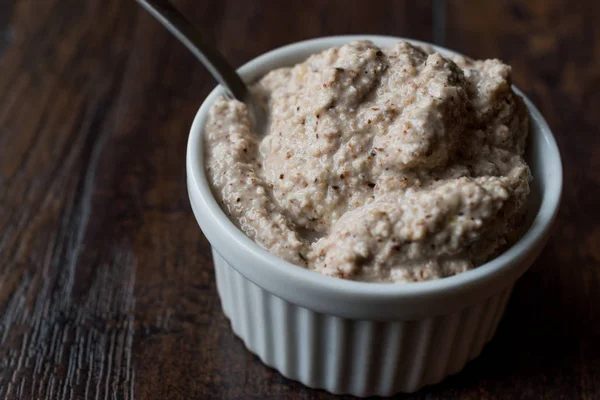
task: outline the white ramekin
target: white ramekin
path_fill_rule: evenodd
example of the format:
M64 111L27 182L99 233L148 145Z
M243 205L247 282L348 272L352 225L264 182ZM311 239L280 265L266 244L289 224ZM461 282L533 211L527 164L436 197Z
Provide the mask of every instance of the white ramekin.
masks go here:
M531 227L517 243L498 257L482 266L459 275L438 280L406 284L383 284L356 282L326 277L286 262L272 255L249 239L229 220L212 195L203 166L204 161L203 130L209 107L222 92L218 86L204 101L192 125L187 148L187 176L190 201L199 225L212 246L218 290L225 315L230 319L233 330L265 364L276 369L283 375L313 388L321 388L333 393L346 393L359 396L380 395L415 391L424 385L436 383L462 369L466 362L476 357L495 332L515 282L533 262L546 242L559 205L562 186L562 170L559 152L549 128L537 109L523 96L531 114L531 135L527 157L533 173L533 193L537 204L531 207ZM255 80L274 68L293 65L313 53L357 39L368 39L380 46L388 46L403 38L363 35L328 37L300 42L271 51L245 64L238 72L248 81ZM433 46L444 55L453 52Z

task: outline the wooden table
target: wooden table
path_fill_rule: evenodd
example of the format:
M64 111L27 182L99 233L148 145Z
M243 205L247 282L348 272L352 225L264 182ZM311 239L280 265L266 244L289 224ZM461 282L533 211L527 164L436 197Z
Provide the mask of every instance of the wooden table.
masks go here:
M324 399L332 396L285 379L259 362L232 333L220 309L208 245L190 211L185 184L184 158L188 131L195 112L215 83L200 64L132 0L0 0L0 399L247 399ZM596 1L481 2L473 0L448 2L446 46L476 57L498 57L513 65L515 82L535 101L553 129L563 155L565 178L563 203L552 239L532 269L519 281L497 335L480 356L456 376L406 399L490 398L600 399L600 392L600 82L600 4ZM176 2L236 66L277 46L316 36L349 33L378 33L432 40L431 3L410 1L182 0Z

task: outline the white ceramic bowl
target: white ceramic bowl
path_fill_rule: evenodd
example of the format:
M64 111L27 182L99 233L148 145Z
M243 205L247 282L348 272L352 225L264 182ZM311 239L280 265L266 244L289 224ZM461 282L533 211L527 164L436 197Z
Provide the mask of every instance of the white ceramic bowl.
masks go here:
M531 132L527 157L534 177L530 228L516 244L495 259L473 270L440 280L403 284L365 283L327 277L291 264L271 254L253 242L231 222L213 197L204 170L203 130L210 105L223 91L218 86L204 101L192 125L187 148L187 176L190 201L199 225L212 246L218 290L225 315L230 319L233 330L265 364L276 369L283 375L313 388L321 388L334 393L347 393L359 396L380 395L415 391L424 385L436 383L462 369L466 362L476 357L495 332L515 282L533 262L546 242L559 205L562 185L562 170L559 152L549 128L537 109L523 96L531 114ZM272 69L301 62L311 54L358 39L368 39L380 46L388 46L403 38L361 35L328 37L295 43L269 52L246 64L238 70L246 81L253 82ZM442 54L454 53L434 46Z

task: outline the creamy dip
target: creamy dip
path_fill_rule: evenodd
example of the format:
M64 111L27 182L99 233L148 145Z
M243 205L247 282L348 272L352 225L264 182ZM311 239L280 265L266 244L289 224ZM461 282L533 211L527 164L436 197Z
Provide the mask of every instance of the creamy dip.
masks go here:
M511 90L510 67L497 60L474 61L461 57L447 57L402 41L388 48L380 48L368 41L359 41L321 52L292 67L272 70L251 88L263 102L269 117L267 132L260 136L253 131L245 104L220 97L211 108L205 132L207 169L214 195L233 222L258 244L285 260L328 276L375 282L410 282L446 277L471 269L497 255L518 235L529 190L530 171L523 158L529 123L527 110L521 98Z

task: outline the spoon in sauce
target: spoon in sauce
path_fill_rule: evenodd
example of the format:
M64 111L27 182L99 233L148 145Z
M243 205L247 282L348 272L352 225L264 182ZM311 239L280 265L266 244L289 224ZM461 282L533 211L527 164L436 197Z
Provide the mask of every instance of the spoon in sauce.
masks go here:
M266 120L265 112L252 95L248 87L234 69L219 52L215 47L211 45L195 27L167 0L136 0L143 7L192 52L195 57L202 63L211 74L225 89L228 95L246 104L256 132L261 132Z

